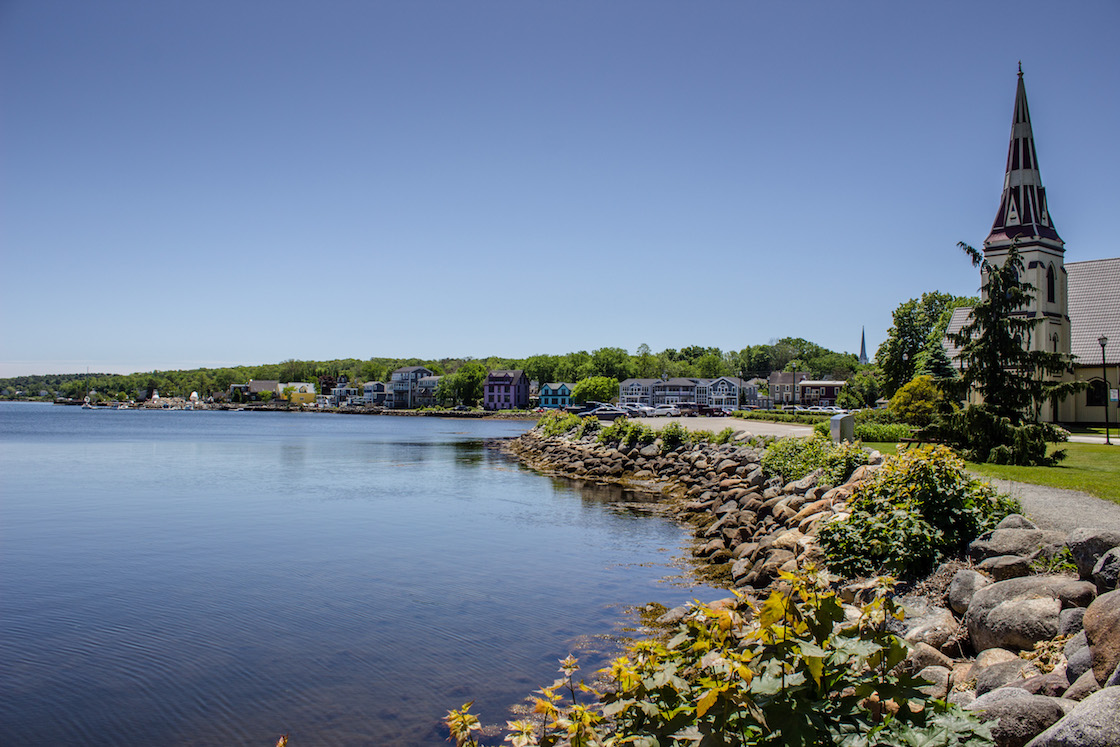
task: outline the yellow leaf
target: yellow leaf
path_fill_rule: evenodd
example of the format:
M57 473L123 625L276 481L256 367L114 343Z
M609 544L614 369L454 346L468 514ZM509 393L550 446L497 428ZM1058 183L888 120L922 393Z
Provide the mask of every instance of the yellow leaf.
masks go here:
M697 717L703 717L706 713L715 703L720 692L716 689L711 689L702 697L697 704Z
M817 685L820 686L823 669L823 658L806 656L804 659L806 666Z

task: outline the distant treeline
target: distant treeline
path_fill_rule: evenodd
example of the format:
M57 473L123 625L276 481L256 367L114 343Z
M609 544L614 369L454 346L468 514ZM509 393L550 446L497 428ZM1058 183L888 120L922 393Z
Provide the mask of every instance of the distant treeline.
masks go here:
M351 382L388 381L393 369L421 364L439 375L455 373L464 364L474 359L489 369L524 369L529 378L540 382L575 382L591 376L604 376L622 380L627 378L690 377L714 378L718 376L765 377L775 370L804 370L819 378L846 379L859 368L856 355L837 353L800 338L785 338L763 345L749 346L739 351L726 351L712 347L693 346L654 353L643 343L633 355L621 348L606 347L591 352L581 351L558 355L536 355L521 359L493 357L483 359L449 358L436 360L380 358L321 361L286 360L276 364L224 368L142 372L124 375L95 373L85 374L58 374L0 379L0 394L6 397L36 397L44 390L49 398L57 396L80 399L89 391L104 399L131 399L156 389L164 397L188 397L193 391L204 397L225 395L231 384L259 380L276 380L282 382L332 383L344 377Z

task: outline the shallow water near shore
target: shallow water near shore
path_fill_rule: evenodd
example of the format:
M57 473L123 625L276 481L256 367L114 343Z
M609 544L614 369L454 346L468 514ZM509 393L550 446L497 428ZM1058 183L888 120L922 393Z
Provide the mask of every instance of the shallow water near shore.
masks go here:
M503 724L512 705L556 676L557 660L592 640L580 663L589 674L612 650L608 637L635 623L623 608L655 601L669 606L723 594L664 582L689 538L682 526L622 503L644 500L621 490L548 479L512 463L494 440L516 436L532 425L524 422L309 415L294 413L122 411L0 403L0 732L6 744L265 745L290 732L292 745L446 745L440 720L447 710L473 699L485 722Z

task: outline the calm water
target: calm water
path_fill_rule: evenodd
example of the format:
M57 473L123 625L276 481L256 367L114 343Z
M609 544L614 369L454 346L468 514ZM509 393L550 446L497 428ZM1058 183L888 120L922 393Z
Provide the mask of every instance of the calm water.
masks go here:
M687 536L676 524L614 505L633 496L542 478L507 460L487 439L514 437L529 426L518 422L217 412L84 411L74 407L0 403L0 742L16 745L271 745L285 731L300 745L446 745L439 721L447 710L473 698L485 721L503 723L512 704L556 676L556 661L594 637L617 632L629 623L622 607L656 600L669 606L718 593L663 583ZM585 653L582 664L601 666L602 654Z

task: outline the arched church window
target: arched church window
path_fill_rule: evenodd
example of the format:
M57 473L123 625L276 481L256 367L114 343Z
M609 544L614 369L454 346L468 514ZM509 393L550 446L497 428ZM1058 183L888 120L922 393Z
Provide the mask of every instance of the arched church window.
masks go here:
M1086 405L1090 407L1102 407L1105 405L1107 392L1106 393L1105 382L1101 379L1093 379L1089 384L1086 394Z
M1047 293L1047 302L1054 303L1056 299L1055 282L1055 274L1053 265L1051 264L1048 268L1046 277Z

